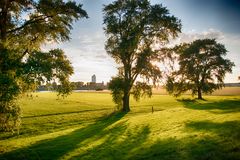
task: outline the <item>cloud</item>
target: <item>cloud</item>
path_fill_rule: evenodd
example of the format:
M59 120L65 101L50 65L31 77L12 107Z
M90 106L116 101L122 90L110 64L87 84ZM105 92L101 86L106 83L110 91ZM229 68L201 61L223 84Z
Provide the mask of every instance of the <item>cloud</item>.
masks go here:
M106 39L103 33L99 32L95 31L97 32L85 33L81 32L77 34L72 35L72 39L68 42L62 43L59 44L55 43L46 44L46 45L42 47L45 51L55 48L59 48L63 49L65 53L71 62L74 68L74 75L72 75L71 80L72 81L82 81L86 82L90 81L92 75L96 73L97 79L99 82L104 81L106 82L110 80L111 77L117 73L116 65L113 59L109 56L107 54L105 50L104 45Z
M106 39L103 33L99 32L95 32L91 33L84 33L86 34L79 33L79 36L73 35L71 40L69 42L59 43L61 44L55 43L46 44L46 45L41 48L46 51L55 48L59 48L63 49L69 58L74 62L76 62L78 58L89 60L94 60L96 57L99 61L101 59L105 60L108 56L107 55L104 47L105 39Z
M205 38L211 39L215 39L219 41L223 40L224 39L224 35L223 32L213 29L208 29L210 30L200 32L200 33L194 30L188 32L184 32L179 34L178 38L175 38L177 39L171 41L171 43L175 45L176 44L185 43L189 43L195 40L200 39L207 39Z
M202 39L207 39L205 38L211 39L215 39L219 42L224 44L228 46L233 46L240 47L240 35L236 34L233 34L225 33L215 29L208 29L208 30L200 32L198 32L194 30L187 32L180 33L178 37L170 42L175 44L184 43L189 43L195 41L193 40Z

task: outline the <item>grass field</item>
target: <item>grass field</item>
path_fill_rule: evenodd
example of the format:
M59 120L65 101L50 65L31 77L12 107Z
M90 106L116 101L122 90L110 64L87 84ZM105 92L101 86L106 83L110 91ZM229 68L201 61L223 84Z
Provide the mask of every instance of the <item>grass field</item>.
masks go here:
M236 95L240 95L240 87L225 87L219 90L214 91L212 95L219 96L229 96ZM160 87L156 89L153 89L153 93L157 94L166 95L168 94L166 90L164 88ZM186 93L184 94L191 95L191 92L189 91Z
M56 159L95 159L99 160L120 159L196 159L204 160L211 159L240 159L240 95L230 96L205 96L205 101L192 100L190 96L186 96L176 99L168 95L154 94L151 99L144 99L139 102L131 101L132 110L128 114L114 113L114 106L109 93L74 93L65 99L58 99L55 93L35 93L32 98L23 97L20 101L23 110L22 119L22 126L19 135L5 134L0 134L0 159L7 159L11 160L18 159L47 159L51 160ZM152 113L152 106L155 111Z

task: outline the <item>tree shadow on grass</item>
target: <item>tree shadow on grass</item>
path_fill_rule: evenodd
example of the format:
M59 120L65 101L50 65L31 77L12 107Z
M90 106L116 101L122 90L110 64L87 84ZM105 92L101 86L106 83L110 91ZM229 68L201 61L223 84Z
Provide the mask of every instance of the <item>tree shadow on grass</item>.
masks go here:
M99 159L114 160L129 159L129 155L141 146L143 146L147 139L150 132L150 130L148 126L137 126L131 130L127 130L126 132L121 132L116 134L110 133L110 134L106 136L108 137L103 143L99 145L74 156L73 159Z
M201 150L204 150L203 146L204 147L209 148L209 154L216 157L219 156L221 160L222 159L239 159L240 155L240 122L239 120L236 120L232 121L228 121L220 123L208 121L204 121L190 122L186 123L186 129L191 132L197 131L198 132L205 133L209 133L208 136L204 136L207 138L200 139L199 144L202 145ZM209 140L211 140L211 143L209 143Z
M206 101L203 103L194 99L193 100L189 99L184 99L180 100L177 100L182 103L184 107L191 109L200 110L206 110L210 111L214 113L225 113L240 112L240 100L238 99L221 100L214 102L206 102Z
M54 116L58 115L62 115L75 114L86 112L93 112L100 111L109 110L113 110L110 108L102 108L98 109L91 109L76 111L69 112L55 113L46 114L38 115L24 116L21 118L24 119L32 118L43 117Z
M209 121L204 121L190 122L186 123L186 128L191 130L194 131L211 132L218 135L219 136L224 138L225 135L229 135L232 136L227 138L237 139L240 143L240 121L234 120L236 121L228 121L221 123L217 123Z
M123 159L130 160L160 160L177 160L182 159L187 160L198 159L202 160L217 159L223 160L228 159L235 160L239 159L240 149L240 121L230 121L222 123L216 123L209 121L190 122L186 123L186 127L184 132L188 133L186 137L177 137L167 138L163 137L155 141L151 141L152 135L148 125L129 126L127 119L121 119L125 114L115 114L110 116L84 128L73 131L72 133L55 138L41 141L30 146L13 151L0 156L0 159L8 159L12 160L17 159L52 159L86 159L93 160L91 159L119 160Z
M115 113L111 115L98 120L93 124L91 124L83 128L75 130L69 134L61 136L51 139L43 140L36 143L27 147L18 149L4 154L0 155L0 159L12 159L10 160L19 159L57 159L61 158L64 155L78 147L84 141L91 138L93 139L97 139L110 133L110 130L106 130L104 129L118 122L125 114L123 113ZM114 132L115 134L119 132L121 132L126 129L127 126L126 121L123 121L114 126Z
M140 148L137 150L129 157L126 159L135 160L169 160L180 160L178 159L187 160L209 160L213 159L224 160L239 160L240 152L240 121L230 121L222 123L216 123L208 121L201 121L199 122L191 122L186 124L186 132L191 132L190 135L179 139L174 137L172 138L160 139L153 144L144 148ZM205 135L204 133L210 133Z
M122 113L117 113L97 121L97 122L86 127L74 131L68 134L54 138L40 141L36 143L26 147L14 150L10 152L0 155L0 159L7 159L11 160L20 159L22 160L27 159L49 159L49 160L66 158L81 159L103 159L101 158L110 159L120 159L124 158L123 154L127 155L130 150L142 145L147 138L150 131L148 126L137 126L129 132L128 128L128 124L127 119L119 120L126 114Z

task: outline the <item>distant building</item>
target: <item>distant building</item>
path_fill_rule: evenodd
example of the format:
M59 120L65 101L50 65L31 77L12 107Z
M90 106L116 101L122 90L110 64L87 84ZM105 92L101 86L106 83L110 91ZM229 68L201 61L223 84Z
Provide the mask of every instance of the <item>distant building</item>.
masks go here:
M96 83L96 75L95 74L91 77L92 81L90 82L95 83Z
M82 88L84 86L84 82L79 81L77 82L71 82L73 87L74 87L74 89L78 90Z

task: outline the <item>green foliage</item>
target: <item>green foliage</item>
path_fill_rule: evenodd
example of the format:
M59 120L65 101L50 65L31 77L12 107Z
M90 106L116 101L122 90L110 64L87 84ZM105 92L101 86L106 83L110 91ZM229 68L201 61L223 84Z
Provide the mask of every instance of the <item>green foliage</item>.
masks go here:
M140 97L142 97L146 96L151 97L152 95L152 87L146 83L140 82L136 82L136 86L135 84L132 89L133 98L137 101L141 100L140 99Z
M169 12L166 8L159 4L153 5L152 6L148 0L133 0L129 1L115 1L108 5L104 6L103 13L104 11L104 16L105 32L108 38L106 42L105 48L108 54L120 65L119 70L119 76L123 78L124 88L122 88L123 94L123 110L128 111L130 110L129 105L129 101L130 91L135 84L136 78L141 77L146 82L157 82L161 77L161 72L159 68L156 64L160 59L159 52L153 49L154 44L164 44L168 42L169 37L176 37L181 29L180 21L175 17L169 14ZM136 93L137 100L139 97Z
M187 83L182 82L184 81L176 82L173 77L169 76L168 77L166 84L166 89L168 93L176 97L178 97L183 93L189 90L188 86L190 85Z
M113 77L109 83L109 87L108 85L109 89L113 92L111 92L113 100L113 102L117 105L117 109L121 109L122 107L122 102L124 90L124 79L120 77Z
M187 90L191 90L193 95L197 94L199 99L202 99L202 93L211 94L214 90L222 88L224 84L224 78L226 73L231 72L234 65L234 63L229 60L222 57L225 56L227 51L223 44L217 43L215 39L204 39L202 40L196 40L189 44L185 44L178 46L177 54L179 54L178 61L180 66L179 70L173 73L168 79L166 87L169 93L178 96L187 91Z
M2 102L1 100L0 105L0 132L5 131L9 131L14 132L15 127L16 128L19 129L20 124L21 120L20 118L21 114L21 110L19 106L13 101L9 102Z
M59 85L56 89L60 95L66 95L70 93L71 89L69 81L69 76L73 73L73 69L69 61L62 50L56 49L46 52L41 52L41 46L47 42L57 42L69 40L69 36L73 21L77 20L83 17L87 17L87 13L82 9L82 5L76 4L76 2L72 1L65 2L61 0L41 0L37 1L29 0L5 0L0 3L0 66L0 114L6 116L2 116L1 123L0 130L12 130L2 126L11 126L9 124L17 124L20 117L16 103L16 101L19 95L25 92L34 90L40 84L56 81ZM15 122L14 118L8 118L14 116L18 117Z
M57 49L53 49L55 50L51 50L48 52L35 52L31 54L28 58L26 63L25 64L24 71L23 75L26 75L26 79L27 83L37 83L39 84L51 81L52 79L57 80L61 84L59 85L58 86L56 82L55 85L57 85L51 89L58 91L60 95L64 96L70 93L72 87L68 79L71 74L73 74L73 69L70 62L64 54L63 50Z

